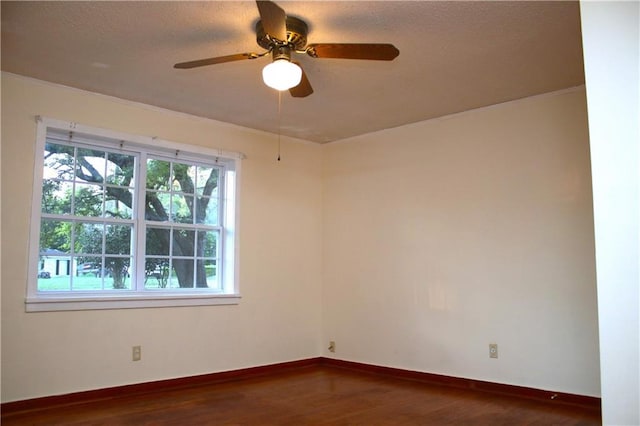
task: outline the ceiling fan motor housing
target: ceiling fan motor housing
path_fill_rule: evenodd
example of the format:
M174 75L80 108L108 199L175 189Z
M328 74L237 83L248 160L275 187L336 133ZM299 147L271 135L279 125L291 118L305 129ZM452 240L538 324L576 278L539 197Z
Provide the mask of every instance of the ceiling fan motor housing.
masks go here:
M256 23L257 44L268 50L274 49L279 46L287 46L291 49L300 51L305 49L307 42L308 26L303 20L287 15L286 20L287 40L274 40L265 33L261 20Z

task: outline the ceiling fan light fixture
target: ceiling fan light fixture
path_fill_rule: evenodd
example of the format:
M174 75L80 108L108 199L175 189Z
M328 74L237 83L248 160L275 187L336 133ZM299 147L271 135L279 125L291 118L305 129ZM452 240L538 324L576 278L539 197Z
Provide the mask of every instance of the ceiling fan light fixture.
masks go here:
M302 70L298 65L291 62L285 58L280 58L265 66L262 72L264 83L268 86L279 91L283 91L297 86L301 82L302 74Z

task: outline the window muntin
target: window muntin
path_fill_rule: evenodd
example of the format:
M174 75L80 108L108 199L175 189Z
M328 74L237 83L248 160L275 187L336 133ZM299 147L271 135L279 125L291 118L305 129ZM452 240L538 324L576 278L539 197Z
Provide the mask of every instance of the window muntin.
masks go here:
M214 301L216 297L237 296L236 225L236 185L240 154L215 152L211 150L154 140L154 146L140 142L141 137L122 135L112 136L113 132L45 119L39 122L38 132L40 163L34 177L43 184L34 191L34 223L38 223L38 232L32 239L30 277L27 295L27 310L77 309L70 304L82 299L88 303L80 309L94 308L236 303L233 297ZM61 130L67 124L76 131ZM53 302L47 307L35 304ZM152 299L161 302L147 304Z

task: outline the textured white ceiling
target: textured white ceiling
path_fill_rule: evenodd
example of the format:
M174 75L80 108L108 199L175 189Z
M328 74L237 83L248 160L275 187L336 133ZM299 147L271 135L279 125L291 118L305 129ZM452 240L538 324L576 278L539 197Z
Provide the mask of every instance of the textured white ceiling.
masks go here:
M277 2L290 15L304 19L309 26L309 43L393 43L401 52L393 62L320 59L297 55L316 93L306 98L293 98L283 93L281 130L282 134L322 143L577 85L584 83L578 2L504 1L500 2L352 1L281 1ZM2 2L2 67L5 71L270 132L278 133L277 92L262 84L261 69L270 59L234 62L188 70L173 69L173 63L244 52L261 52L255 41L254 27L259 15L254 1L184 2Z

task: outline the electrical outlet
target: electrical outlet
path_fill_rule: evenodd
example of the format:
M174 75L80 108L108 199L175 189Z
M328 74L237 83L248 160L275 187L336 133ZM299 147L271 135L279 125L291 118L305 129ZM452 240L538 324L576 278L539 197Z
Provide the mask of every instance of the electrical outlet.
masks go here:
M498 345L494 343L490 344L489 345L489 357L492 358L498 358Z
M330 341L329 344L328 350L333 353L335 352L336 348L336 346L335 341Z
M132 349L132 361L140 361L141 359L141 346L133 346Z

